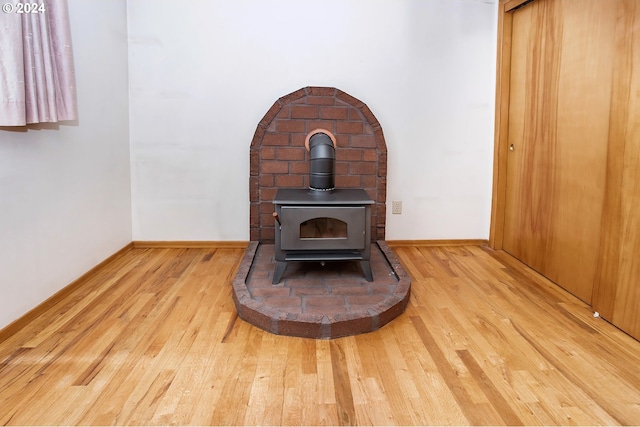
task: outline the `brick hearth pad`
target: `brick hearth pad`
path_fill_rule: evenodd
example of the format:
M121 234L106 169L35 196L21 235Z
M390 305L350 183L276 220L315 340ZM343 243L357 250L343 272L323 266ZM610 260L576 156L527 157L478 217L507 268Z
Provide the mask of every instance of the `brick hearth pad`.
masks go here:
M233 283L233 298L240 318L260 328L275 334L314 338L334 338L373 331L378 329L404 312L409 299L410 289L410 279L391 249L383 240L371 244L371 265L374 277L374 282L366 282L358 262L328 262L322 267L319 262L289 262L280 283L273 286L271 282L275 266L274 245L251 241L246 251Z

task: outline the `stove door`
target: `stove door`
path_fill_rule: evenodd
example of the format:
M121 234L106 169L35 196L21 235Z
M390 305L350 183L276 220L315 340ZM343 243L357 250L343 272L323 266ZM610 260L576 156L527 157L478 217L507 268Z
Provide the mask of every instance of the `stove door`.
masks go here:
M280 245L282 250L362 250L365 246L366 206L282 206L280 211L281 227Z

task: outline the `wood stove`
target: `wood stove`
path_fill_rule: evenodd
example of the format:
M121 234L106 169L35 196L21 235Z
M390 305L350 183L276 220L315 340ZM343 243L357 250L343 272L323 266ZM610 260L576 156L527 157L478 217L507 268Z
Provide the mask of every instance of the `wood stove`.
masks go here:
M320 339L335 338L377 330L400 315L406 309L410 293L410 278L385 240L387 169L387 150L382 127L366 104L350 95L335 88L321 87L306 87L277 99L258 124L252 140L249 155L250 241L233 282L233 296L239 319L275 334ZM336 133L335 169L332 164L332 143L319 148L328 155L327 160L317 157L315 162L328 165L327 169L312 167L310 154L305 135L320 125ZM352 209L362 220L358 234L344 213ZM364 261L366 271L372 270L373 281L367 283L357 261ZM324 271L319 264L334 257L357 259L341 263L328 261ZM302 218L296 207L302 207L314 215ZM270 285L279 261L280 267L275 280L280 285ZM342 189L363 189L347 195ZM273 221L274 199L276 216L281 223ZM295 189L293 193L277 190L286 188ZM297 257L302 258L302 262L287 262ZM310 246L311 242L329 247ZM276 231L279 248L276 256ZM355 235L365 237L348 240ZM292 237L296 243L287 242ZM271 287L265 287L265 279Z
M363 189L336 189L330 192L320 192L308 189L279 189L274 200L275 212L277 220L275 239L275 258L277 262L272 283L279 283L286 268L287 261L330 261L359 260L367 281L374 281L370 266L371 218L370 209L374 202Z
M328 130L318 129L307 134L305 144L310 153L310 184L308 189L279 189L273 201L275 210L273 215L276 221L275 240L275 258L277 263L271 283L276 284L280 282L288 261L319 261L323 263L329 261L359 260L367 281L374 281L370 265L371 223L371 206L374 202L363 189L335 189L334 180L335 138Z

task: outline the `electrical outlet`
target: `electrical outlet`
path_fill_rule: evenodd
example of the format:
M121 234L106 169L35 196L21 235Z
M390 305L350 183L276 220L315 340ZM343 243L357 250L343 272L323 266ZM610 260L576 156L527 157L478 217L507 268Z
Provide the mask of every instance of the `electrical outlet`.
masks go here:
M402 201L393 201L392 204L392 214L401 214L402 212Z

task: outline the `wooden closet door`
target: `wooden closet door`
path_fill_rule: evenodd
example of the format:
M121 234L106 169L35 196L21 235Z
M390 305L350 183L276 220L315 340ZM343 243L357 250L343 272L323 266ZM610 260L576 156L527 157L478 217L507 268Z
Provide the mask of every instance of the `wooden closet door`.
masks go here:
M593 297L593 307L603 317L636 338L640 340L640 1L636 0L617 1L616 8L617 16L616 39L613 64L614 69L610 120L606 191L601 233L600 254Z
M504 224L503 249L566 289L587 303L591 303L593 285L598 261L607 158L613 54L615 44L616 10L611 1L593 0L537 0L513 11L509 111L507 175Z

